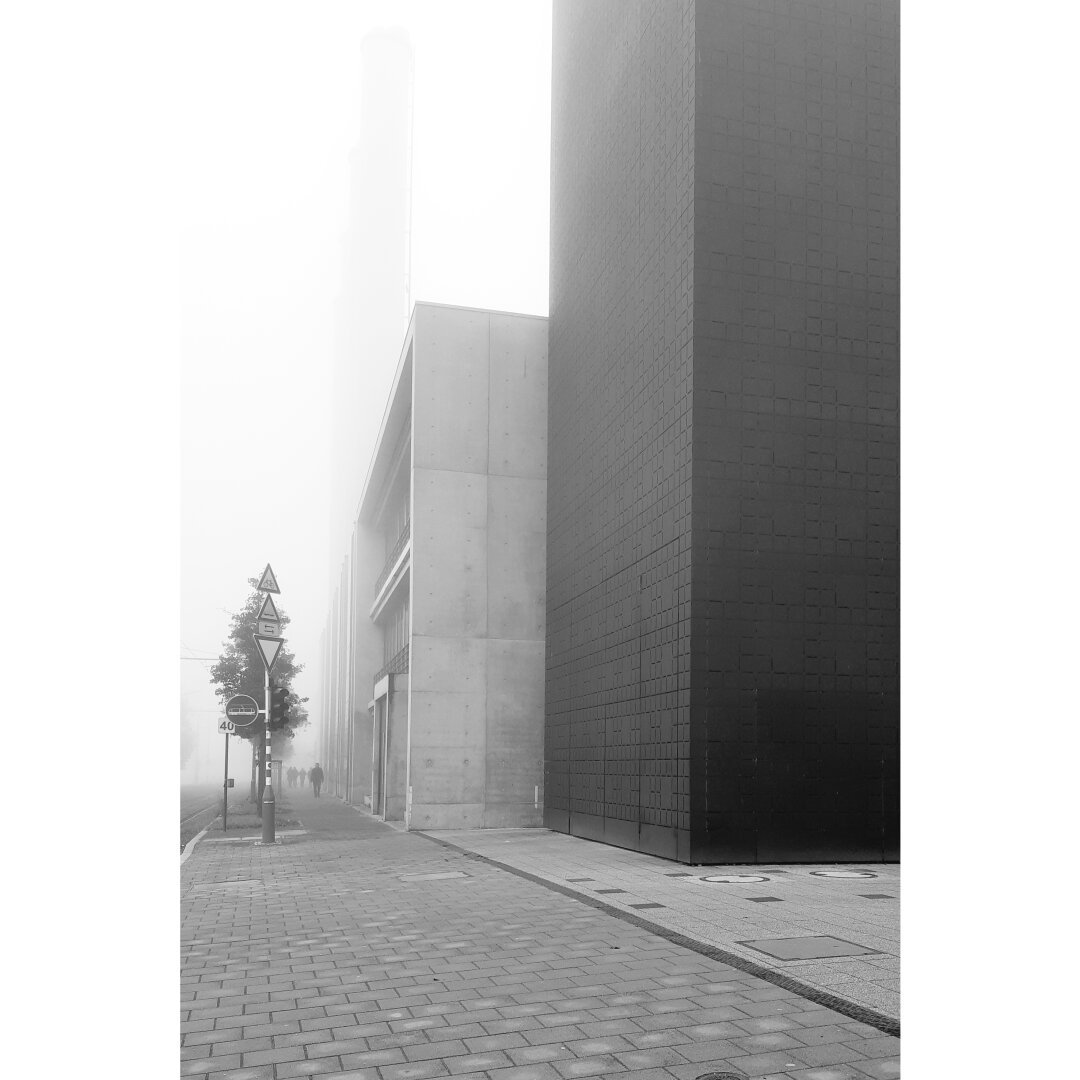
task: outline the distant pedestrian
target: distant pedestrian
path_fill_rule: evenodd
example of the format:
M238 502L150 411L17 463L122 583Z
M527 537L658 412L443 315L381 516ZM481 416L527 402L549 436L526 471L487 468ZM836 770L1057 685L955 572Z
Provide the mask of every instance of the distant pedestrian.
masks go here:
M298 770L293 766L287 770L287 779L289 787L295 787L298 774Z
M304 788L307 777L307 773L306 769L300 769L298 776L301 789Z
M312 785L315 797L320 797L320 790L324 777L323 771L317 762L308 775Z

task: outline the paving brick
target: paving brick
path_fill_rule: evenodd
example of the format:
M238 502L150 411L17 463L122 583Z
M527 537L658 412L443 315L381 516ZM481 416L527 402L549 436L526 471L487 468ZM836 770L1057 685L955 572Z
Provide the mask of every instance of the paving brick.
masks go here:
M564 1044L555 1042L509 1049L505 1052L515 1065L522 1065L573 1058L575 1053Z
M745 1056L747 1052L730 1040L708 1040L701 1042L692 1042L680 1045L677 1050L684 1060L698 1062L705 1062L714 1059L726 1059Z
M426 1080L431 1077L448 1075L448 1069L441 1059L424 1060L394 1065L384 1065L379 1068L383 1080Z
M575 1078L601 1075L626 1071L626 1066L612 1055L603 1055L595 1057L589 1057L556 1061L552 1064L558 1074L568 1080L575 1080Z
M182 1035L182 1044L183 1048L196 1047L202 1047L207 1054L211 1045L230 1041L237 1039L237 1029L223 1029L221 1030L199 1030L186 1033Z
M681 1030L692 1041L707 1041L719 1039L728 1039L741 1037L747 1034L742 1023L726 1022L687 1026Z
M555 1042L566 1043L574 1040L583 1038L584 1034L579 1027L572 1025L571 1026L561 1027L544 1028L522 1032L522 1036L526 1042L532 1045Z
M533 1064L488 1070L489 1080L560 1080L560 1075L551 1065L544 1063Z
M279 1064L275 1066L275 1075L278 1080L290 1080L290 1078L333 1073L337 1079L342 1076L338 1059L334 1058L325 1058L314 1060L304 1060ZM376 1076L367 1080L377 1080Z
M301 1060L305 1059L306 1055L304 1046L288 1046L284 1047L266 1049L243 1053L243 1063L244 1067Z
M333 1037L337 1039L369 1038L388 1035L392 1034L389 1024L385 1022L346 1024L343 1017L337 1017L334 1025L328 1029L333 1032ZM307 1030L306 1024L301 1026Z
M730 1040L748 1054L760 1054L769 1052L804 1047L802 1043L782 1032L772 1032L757 1035L740 1037Z
M273 1018L273 1023L277 1024L288 1021L311 1020L311 1016L325 1016L326 1012L321 1005L306 1005L301 1009L275 1009L270 1014Z
M292 1033L273 1036L273 1043L274 1047L291 1046L302 1046L331 1040L333 1035L328 1031L322 1031L306 1032L302 1031L298 1033Z
M262 1036L269 1036L298 1033L302 1029L299 1021L285 1021L269 1023L264 1022L258 1017L252 1017L250 1026L245 1025L243 1029L245 1038L250 1038Z
M214 1058L209 1056L192 1058L181 1061L181 1075L199 1075L218 1069L241 1065L241 1056L236 1054Z
M487 1033L479 1022L461 1024L449 1024L439 1029L439 1037L449 1039L463 1039L484 1037Z
M865 1056L845 1045L838 1043L828 1043L820 1045L799 1047L791 1049L792 1058L810 1066L828 1066L840 1064L860 1063L866 1060Z
M590 1038L572 1041L566 1044L579 1056L597 1056L611 1054L625 1050L633 1050L635 1046L622 1036L610 1036L603 1038Z
M743 1056L739 1056L732 1061L733 1066L748 1076L763 1076L773 1073L784 1073L790 1071L790 1065L795 1059L789 1055L782 1053L775 1053Z
M637 1049L648 1049L653 1047L676 1046L691 1041L690 1037L683 1031L677 1028L669 1028L648 1032L642 1032L635 1034L627 1034L626 1039Z
M271 1037L263 1036L264 1037L235 1039L216 1044L213 1049L213 1056L217 1057L224 1054L238 1053L245 1055L262 1050L268 1050L273 1048ZM244 1065L251 1064L245 1056L243 1061Z
M659 1068L682 1064L687 1061L687 1056L684 1052L685 1048L694 1044L685 1044L677 1048L668 1046L618 1053L617 1058L626 1068L631 1070Z
M861 1040L857 1042L849 1040L848 1045L857 1049L859 1053L867 1057L891 1058L898 1056L900 1049L900 1040L895 1037L882 1035L876 1038Z
M490 1035L504 1034L529 1030L536 1030L542 1026L536 1018L531 1016L522 1016L502 1019L503 1020L484 1022L482 1026L485 1032Z
M461 1040L448 1040L450 1041L424 1042L403 1047L407 1061L419 1061L434 1058L446 1058L464 1055L469 1052Z
M449 1072L455 1075L474 1072L485 1072L510 1066L514 1064L506 1053L499 1051L480 1054L470 1054L448 1059L445 1063Z
M852 1066L846 1065L837 1065L825 1067L816 1067L798 1070L787 1070L784 1075L795 1077L799 1080L865 1080L867 1074Z
M405 1060L401 1048L369 1049L366 1039L350 1039L348 1040L334 1040L312 1044L307 1047L307 1055L312 1058L328 1056L349 1056L351 1064L361 1066L391 1064L399 1063Z
M862 1073L877 1080L892 1080L900 1075L900 1063L899 1058L881 1058L876 1060L870 1059L857 1062L853 1066Z

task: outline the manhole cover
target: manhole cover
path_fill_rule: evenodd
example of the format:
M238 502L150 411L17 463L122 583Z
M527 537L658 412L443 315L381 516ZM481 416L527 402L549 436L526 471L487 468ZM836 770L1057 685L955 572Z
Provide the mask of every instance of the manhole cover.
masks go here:
M696 1078L696 1080L746 1080L745 1076L741 1073L723 1072L709 1072Z
M876 873L863 870L832 870L828 871L821 871L811 872L811 876L819 876L827 878L853 879L876 878Z
M804 937L750 940L737 942L742 945L781 960L791 960L814 959L872 954L878 954L878 950L871 949L831 936L810 936Z
M699 880L715 883L729 883L733 884L765 882L769 880L767 877L759 875L712 875L703 877Z

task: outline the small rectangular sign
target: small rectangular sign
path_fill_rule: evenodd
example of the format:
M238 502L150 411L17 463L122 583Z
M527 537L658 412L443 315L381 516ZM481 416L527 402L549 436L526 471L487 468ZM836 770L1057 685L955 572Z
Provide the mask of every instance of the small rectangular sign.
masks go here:
M280 625L277 621L261 618L258 621L258 634L273 637L278 636L280 629Z

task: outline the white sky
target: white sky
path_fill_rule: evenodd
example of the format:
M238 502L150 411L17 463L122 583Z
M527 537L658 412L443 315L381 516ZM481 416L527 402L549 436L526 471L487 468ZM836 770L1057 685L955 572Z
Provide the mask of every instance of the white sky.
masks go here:
M550 3L399 3L280 5L220 4L184 28L186 74L180 105L181 225L182 533L181 655L216 656L228 631L228 615L248 594L246 579L271 561L282 590L281 603L291 617L287 642L307 668L296 685L317 706L319 639L326 613L331 386L335 347L334 304L342 282L342 242L347 224L348 154L358 139L360 74L359 46L368 29L398 25L409 34L415 54L411 295L415 299L547 314L550 69ZM206 676L209 662L181 661L183 706L207 733L202 758L220 758L219 709ZM366 372L364 411L380 417L397 359L396 353ZM330 545L344 553L347 536Z

